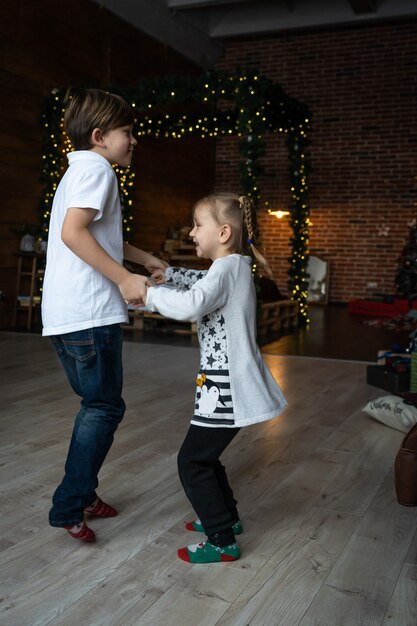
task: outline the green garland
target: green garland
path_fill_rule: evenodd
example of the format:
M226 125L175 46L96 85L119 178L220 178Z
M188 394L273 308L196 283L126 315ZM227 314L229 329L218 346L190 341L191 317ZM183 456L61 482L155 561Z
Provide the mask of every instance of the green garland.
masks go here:
M307 134L310 127L310 113L305 104L288 96L278 84L258 74L254 69L238 69L233 73L212 71L196 77L168 77L143 80L136 87L124 88L112 84L106 88L124 97L138 113L134 130L138 137L144 136L179 138L192 134L201 138L236 135L240 138L239 145L240 160L239 169L243 193L251 198L259 209L261 194L259 179L263 172L260 160L265 150L264 134L268 131L284 133L289 155L289 172L291 195L289 210L293 232L288 285L291 297L298 301L301 320L307 323L308 249L309 214L307 181L309 172L308 143ZM43 177L44 191L40 206L40 221L45 238L47 238L51 205L55 191L66 165L65 155L72 148L63 130L63 104L64 90L55 88L45 102L43 121L45 131L43 151ZM134 233L133 214L133 171L116 166L115 170L120 183L125 237L130 241ZM180 103L187 112L178 112Z

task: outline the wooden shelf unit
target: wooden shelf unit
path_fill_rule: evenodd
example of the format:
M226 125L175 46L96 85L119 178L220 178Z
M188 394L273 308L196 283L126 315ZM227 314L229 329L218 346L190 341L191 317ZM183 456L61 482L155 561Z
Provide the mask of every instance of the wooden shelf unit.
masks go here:
M257 329L258 335L266 334L270 331L277 331L284 329L296 328L298 325L298 303L291 300L282 300L280 301L265 303L260 303L258 307L257 316Z
M129 310L128 314L131 321L130 325L123 325L123 328L131 330L148 330L167 329L176 334L195 334L197 331L197 325L195 322L174 320L154 312L139 310Z
M164 243L163 256L168 263L173 266L180 266L189 269L208 269L210 263L207 259L199 258L195 253L195 245L187 239L181 238L179 239L166 239Z
M26 329L30 330L32 326L34 311L40 307L40 297L37 282L44 273L44 269L39 267L40 263L45 257L34 253L26 252L20 252L18 255L16 294L13 319L13 328L17 326L19 312L21 311L27 314Z

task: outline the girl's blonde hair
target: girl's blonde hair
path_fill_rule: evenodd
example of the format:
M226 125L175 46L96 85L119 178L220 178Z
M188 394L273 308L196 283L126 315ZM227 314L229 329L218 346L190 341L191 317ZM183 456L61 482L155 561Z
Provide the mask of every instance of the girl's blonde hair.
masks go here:
M209 195L198 201L194 207L194 211L199 207L203 205L209 208L213 217L219 225L226 224L230 224L232 231L231 250L239 254L245 254L252 253L257 262L261 264L268 275L272 278L272 272L268 262L255 246L254 244L257 228L257 219L256 210L251 199L246 196L240 196L230 193L221 192Z

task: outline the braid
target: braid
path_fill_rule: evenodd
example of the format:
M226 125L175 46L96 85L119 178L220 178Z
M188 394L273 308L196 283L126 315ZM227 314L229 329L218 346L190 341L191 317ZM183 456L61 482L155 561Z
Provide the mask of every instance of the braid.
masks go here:
M243 212L243 223L246 229L248 243L253 242L255 236L252 218L252 213L253 205L249 198L244 196L240 196L239 199L239 203L241 208Z
M264 268L269 277L273 279L273 274L268 262L255 246L254 244L256 224L256 215L254 212L254 207L252 201L245 196L239 196L239 205L242 211L243 223L244 228L242 228L242 243L247 243L243 240L247 237L247 242L254 257Z

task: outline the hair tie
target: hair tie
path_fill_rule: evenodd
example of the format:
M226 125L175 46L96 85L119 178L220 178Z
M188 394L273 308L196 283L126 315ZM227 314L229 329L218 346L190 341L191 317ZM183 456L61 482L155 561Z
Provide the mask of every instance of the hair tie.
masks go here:
M249 245L253 245L253 241L250 237L247 241Z

